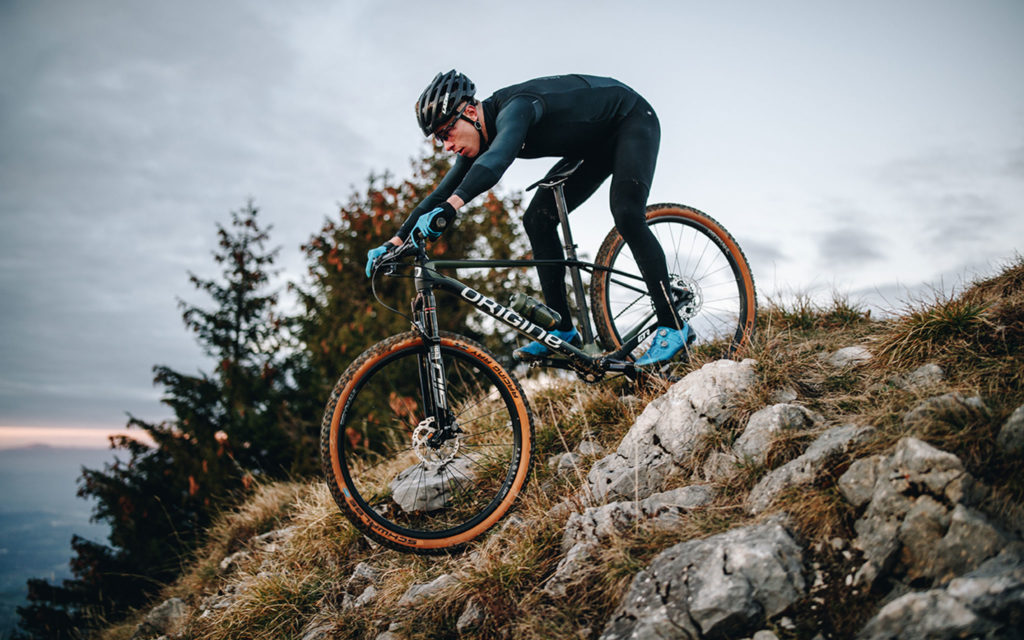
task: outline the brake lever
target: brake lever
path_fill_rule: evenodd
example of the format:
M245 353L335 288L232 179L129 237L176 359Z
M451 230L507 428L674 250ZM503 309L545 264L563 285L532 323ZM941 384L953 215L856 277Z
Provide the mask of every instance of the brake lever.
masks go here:
M403 244L391 247L382 255L375 260L372 268L374 273L380 269L384 269L383 275L388 276L394 275L398 267L397 261L410 251L410 246L414 249L417 247L407 239Z

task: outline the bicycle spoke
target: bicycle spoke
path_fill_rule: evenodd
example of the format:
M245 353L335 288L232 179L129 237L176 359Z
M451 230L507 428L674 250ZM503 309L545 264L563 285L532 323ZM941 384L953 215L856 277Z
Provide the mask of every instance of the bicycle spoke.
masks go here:
M353 400L347 404L344 436L361 445L345 448L342 462L350 479L349 488L356 501L373 510L374 516L404 537L458 530L495 505L509 488L504 479L520 464L514 397L502 391L503 380L482 365L476 356L442 346L442 368L446 382L447 403L458 430L435 443L430 442L443 426L427 418L420 395L421 360L427 352L423 345L394 355L366 374Z

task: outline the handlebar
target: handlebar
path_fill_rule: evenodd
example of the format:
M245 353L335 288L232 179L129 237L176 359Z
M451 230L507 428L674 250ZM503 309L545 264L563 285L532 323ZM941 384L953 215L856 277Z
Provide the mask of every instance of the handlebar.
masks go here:
M375 274L377 270L389 266L393 267L393 263L410 254L419 254L425 256L425 252L412 239L412 233L399 245L394 245L375 260L371 268L371 272ZM387 271L385 275L390 275L391 271Z

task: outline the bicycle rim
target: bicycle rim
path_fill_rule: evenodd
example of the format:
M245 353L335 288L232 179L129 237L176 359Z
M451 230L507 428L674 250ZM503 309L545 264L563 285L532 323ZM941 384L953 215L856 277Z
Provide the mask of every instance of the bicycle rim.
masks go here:
M369 536L395 549L427 553L453 549L478 536L504 515L525 482L529 469L531 446L531 419L522 390L485 349L463 338L445 337L440 350L446 376L448 401L460 433L436 448L429 442L437 425L424 409L421 379L427 348L423 340L410 332L375 346L357 360L342 379L325 416L325 465L336 501L352 522Z
M726 355L730 355L748 340L753 331L756 312L756 296L749 266L739 246L727 231L706 214L682 205L653 205L648 208L648 225L664 250L675 307L681 319L688 323L697 336L695 346L712 343L722 345ZM643 281L601 271L596 278L592 294L598 332L608 349L617 348L632 336L656 323L652 301ZM598 263L618 271L639 275L640 271L631 251L619 234L613 230L599 252ZM641 342L634 354L642 353L647 344Z

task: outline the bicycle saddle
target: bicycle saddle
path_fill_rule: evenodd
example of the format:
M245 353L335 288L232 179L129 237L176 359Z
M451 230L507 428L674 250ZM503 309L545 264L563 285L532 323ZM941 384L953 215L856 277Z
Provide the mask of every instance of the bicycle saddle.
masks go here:
M526 188L527 192L539 186L545 188L552 188L562 183L570 177L582 164L584 160L563 159L552 168L543 178Z

